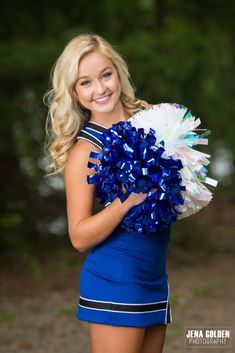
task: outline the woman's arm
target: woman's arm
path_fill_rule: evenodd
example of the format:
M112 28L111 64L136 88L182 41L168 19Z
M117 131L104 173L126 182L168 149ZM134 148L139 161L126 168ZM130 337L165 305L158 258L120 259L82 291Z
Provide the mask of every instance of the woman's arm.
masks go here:
M119 198L117 198L103 210L92 216L95 188L95 184L87 184L87 175L95 173L95 171L87 167L88 160L94 163L98 161L89 157L91 150L101 151L98 148L88 142L80 139L75 145L70 154L65 167L65 184L67 204L68 230L72 244L78 251L83 252L105 240L118 225L131 207L144 201L147 195L148 194L136 194L130 195L122 204Z

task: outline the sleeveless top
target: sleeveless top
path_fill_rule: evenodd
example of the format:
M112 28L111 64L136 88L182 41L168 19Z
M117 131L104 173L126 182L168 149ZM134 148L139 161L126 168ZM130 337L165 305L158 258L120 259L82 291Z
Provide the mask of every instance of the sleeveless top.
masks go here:
M105 127L100 124L93 122L88 122L90 121L86 122L84 126L81 131L77 133L76 138L76 139L80 139L80 138L90 142L102 150L103 144L100 140L100 137L102 134L107 128L108 127ZM137 112L141 110L145 110L145 107L141 105L140 109Z

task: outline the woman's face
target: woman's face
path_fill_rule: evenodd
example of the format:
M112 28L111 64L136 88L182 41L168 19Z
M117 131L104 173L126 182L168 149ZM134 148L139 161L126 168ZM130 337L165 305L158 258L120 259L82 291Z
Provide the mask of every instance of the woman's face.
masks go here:
M84 57L81 60L78 67L78 79L75 85L75 90L81 105L90 110L92 114L101 113L109 113L114 109L120 98L121 88L119 77L117 72L111 60L97 50L97 51L88 54Z

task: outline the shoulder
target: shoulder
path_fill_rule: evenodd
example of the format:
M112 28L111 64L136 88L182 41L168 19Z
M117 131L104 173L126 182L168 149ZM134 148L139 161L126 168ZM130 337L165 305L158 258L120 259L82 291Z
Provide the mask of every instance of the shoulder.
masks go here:
M78 160L82 158L87 157L89 156L91 151L95 151L99 153L101 153L101 151L97 146L86 140L81 139L77 140L72 149L69 155L69 160Z
M101 152L101 150L93 144L90 142L86 140L80 139L78 139L75 143L71 151L71 156L79 155L84 154L86 154L92 150L94 150L98 152Z
M95 151L99 153L102 151L99 148L92 144L88 141L80 139L76 141L70 152L67 160L65 166L65 174L72 170L77 170L77 171L81 168L87 167L88 160L89 160L94 163L98 161L90 157L90 155L91 151Z

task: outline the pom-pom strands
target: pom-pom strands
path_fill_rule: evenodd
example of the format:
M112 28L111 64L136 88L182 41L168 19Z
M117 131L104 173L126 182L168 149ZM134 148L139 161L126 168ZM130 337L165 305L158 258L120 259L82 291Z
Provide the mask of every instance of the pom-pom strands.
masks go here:
M103 143L102 153L91 152L90 157L97 159L100 163L96 164L89 162L88 167L94 169L97 173L87 177L87 181L96 185L96 195L106 207L118 196L122 202L132 193L148 192L148 197L140 205L132 207L123 219L120 225L128 231L149 232L158 232L167 229L178 219L186 217L197 212L208 204L212 198L212 194L202 183L217 186L217 181L206 177L207 170L206 166L210 163L208 159L210 155L194 150L192 147L198 144L208 144L206 137L211 131L204 129L196 129L200 124L200 120L193 117L190 110L179 104L162 103L157 105L153 108L136 113L126 122L121 121L103 132L100 139ZM206 130L200 135L196 134L195 130ZM124 195L122 189L122 184L127 191ZM157 189L152 194L150 189Z
M217 185L217 181L206 176L208 169L205 167L210 163L209 159L210 155L193 149L192 147L199 144L208 145L208 139L204 137L210 134L210 130L202 129L197 129L201 122L199 118L195 119L190 110L181 104L173 103L162 103L155 106L151 109L139 112L130 118L131 125L137 128L143 127L146 133L151 128L155 130L155 134L157 141L164 140L165 145L166 155L171 155L175 158L181 160L183 167L180 172L182 179L182 184L186 186L186 191L183 192L184 204L178 206L177 208L180 212L178 219L186 217L197 212L208 204L212 198L212 192L206 188L203 182L215 187ZM194 131L206 131L199 135Z
M179 171L183 166L180 160L174 159L170 157L163 157L164 150L164 141L160 141L157 147L156 142L155 131L151 129L146 135L143 128L137 129L131 126L131 122L120 122L105 131L100 138L104 146L101 154L91 151L90 157L100 160L100 164L88 163L88 167L96 170L96 174L88 176L88 183L92 183L96 184L96 195L106 206L118 196L122 202L128 197L130 193L148 193L146 200L137 206L132 207L122 221L121 226L129 231L135 231L147 233L153 231L157 232L166 229L177 220L178 213L175 207L184 202L181 192L186 189L181 183L181 177ZM122 183L127 192L123 194L122 187ZM157 190L153 193L150 192L152 188Z

